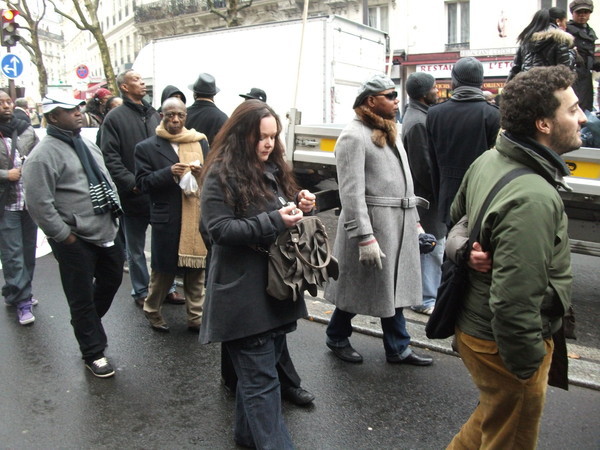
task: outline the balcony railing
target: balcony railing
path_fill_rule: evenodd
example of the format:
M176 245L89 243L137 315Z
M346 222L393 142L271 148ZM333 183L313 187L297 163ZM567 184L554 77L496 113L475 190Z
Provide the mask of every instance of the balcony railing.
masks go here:
M155 2L144 5L134 7L135 19L135 23L161 20L188 14L193 14L208 11L206 0L160 0ZM227 7L226 0L213 0L213 4L218 8L222 8ZM245 3L243 0L239 3Z

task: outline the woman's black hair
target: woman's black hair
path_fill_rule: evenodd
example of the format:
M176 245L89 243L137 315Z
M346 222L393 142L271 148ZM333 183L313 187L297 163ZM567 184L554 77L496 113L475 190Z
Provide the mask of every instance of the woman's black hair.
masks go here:
M535 13L530 23L523 30L517 37L517 43L522 43L528 41L534 33L545 30L547 29L551 22L550 18L550 14L548 9L541 9Z
M556 7L552 7L548 10L549 12L550 19L552 23L556 23L557 20L562 20L567 18L567 16L566 11L560 8Z

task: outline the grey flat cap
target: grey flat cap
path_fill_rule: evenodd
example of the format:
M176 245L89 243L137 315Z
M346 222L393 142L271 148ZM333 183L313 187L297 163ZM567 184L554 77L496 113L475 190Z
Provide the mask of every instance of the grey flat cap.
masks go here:
M382 74L378 74L373 76L362 84L359 88L358 93L353 106L353 109L356 108L362 104L365 98L371 95L379 93L383 91L396 88L395 84L390 78Z

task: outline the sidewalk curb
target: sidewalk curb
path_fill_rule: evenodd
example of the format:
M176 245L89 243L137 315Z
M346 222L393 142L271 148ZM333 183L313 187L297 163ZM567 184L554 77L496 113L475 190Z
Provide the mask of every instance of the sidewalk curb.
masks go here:
M567 341L568 353L580 355L580 359L569 358L569 384L600 391L600 354L597 349L578 346ZM426 337L424 328L428 316L416 313L407 308L404 311L408 331L411 336L411 345L422 348L458 357L460 356L451 349L451 338L443 340L431 340ZM326 325L329 323L330 317L335 307L325 301L320 297L314 297L306 296L306 303L309 314L306 320L312 321ZM368 316L357 315L353 320L353 331L379 338L383 336L379 319Z

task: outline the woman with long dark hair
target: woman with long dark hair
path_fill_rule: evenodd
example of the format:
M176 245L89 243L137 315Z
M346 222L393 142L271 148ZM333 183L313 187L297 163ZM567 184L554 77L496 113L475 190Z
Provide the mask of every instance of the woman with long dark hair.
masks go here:
M519 48L517 52L507 81L511 80L517 73L541 66L564 65L572 69L574 65L576 53L572 48L574 40L572 36L564 31L566 12L559 8L554 7L549 10L544 8L536 12L531 21L518 36L517 41Z
M213 142L202 176L201 229L210 250L206 296L200 339L201 343L222 342L231 357L238 380L236 395L235 442L239 445L261 449L291 449L293 445L281 413L280 385L276 365L282 350L286 334L296 329L296 320L307 315L304 299L279 301L266 293L268 262L267 250L281 232L292 226L313 209L315 196L308 191L299 189L286 162L283 144L280 139L281 124L277 116L269 106L258 100L248 100L240 105L224 125Z

